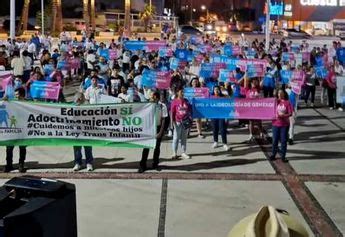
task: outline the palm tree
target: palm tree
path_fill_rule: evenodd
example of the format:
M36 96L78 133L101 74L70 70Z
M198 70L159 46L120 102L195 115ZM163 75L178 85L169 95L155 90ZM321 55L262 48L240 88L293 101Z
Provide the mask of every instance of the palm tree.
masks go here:
M22 24L20 28L21 31L25 31L27 30L28 20L28 16L29 10L30 0L24 0L24 7L23 5L21 20Z
M55 34L56 33L56 29L57 15L57 0L52 0L52 29L51 27L52 31L52 34Z
M89 13L88 9L89 5L89 0L83 0L83 18L85 22L85 30L88 31L89 27Z
M140 13L140 19L144 22L145 32L147 32L149 24L153 17L156 13L156 7L151 4L146 4L144 8L143 12Z

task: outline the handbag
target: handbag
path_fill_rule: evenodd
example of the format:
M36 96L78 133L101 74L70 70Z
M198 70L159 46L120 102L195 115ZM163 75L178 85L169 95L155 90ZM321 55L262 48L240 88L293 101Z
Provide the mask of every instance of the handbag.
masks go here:
M183 129L190 129L192 126L193 120L188 116L184 118L181 123L183 124L181 125L185 128Z

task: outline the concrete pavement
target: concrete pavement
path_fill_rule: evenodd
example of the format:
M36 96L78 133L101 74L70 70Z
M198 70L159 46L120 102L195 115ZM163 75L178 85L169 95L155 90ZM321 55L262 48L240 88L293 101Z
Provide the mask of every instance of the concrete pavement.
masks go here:
M90 174L84 171L77 173L71 172L73 156L72 147L29 147L27 158L28 174L52 178L59 178L76 184L77 190L78 222L78 231L80 237L109 236L225 236L234 224L247 215L256 211L263 205L269 204L288 211L306 226L311 236L341 236L345 231L345 208L343 200L345 193L345 182L344 113L321 108L302 108L298 113L295 141L294 145L288 147L289 164L278 161L271 162L267 161L271 145L264 141L258 140L256 144L249 145L243 142L248 138L248 130L236 128L234 121L230 125L228 137L232 151L226 152L221 148L213 149L211 133L206 133L206 139L197 138L194 131L188 142L188 152L193 156L191 160L172 161L170 157L171 153L171 141L167 140L162 143L161 171L149 171L143 174L136 173L141 153L139 149L94 148L96 170ZM2 182L19 174L15 172L8 175L1 172ZM4 164L5 148L0 148L3 157L0 165ZM18 159L16 149L15 162Z

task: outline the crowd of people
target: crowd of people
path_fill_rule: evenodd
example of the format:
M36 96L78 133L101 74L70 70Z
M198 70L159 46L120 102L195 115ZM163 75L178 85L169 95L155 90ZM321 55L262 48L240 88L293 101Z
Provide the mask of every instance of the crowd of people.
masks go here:
M238 42L228 37L224 41L215 36L204 36L197 38L184 35L167 37L163 33L161 40L166 41L166 48L171 49L172 55L162 54L157 50L127 50L124 46L125 38L114 39L106 43L97 41L92 37L88 38L84 36L82 42L66 36L66 32L62 32L58 45L54 45L51 37L35 35L28 41L4 41L0 46L0 70L12 70L13 78L11 85L0 89L0 94L4 99L39 100L30 96L30 85L36 81L60 82L61 90L57 101L48 101L63 103L68 102L63 89L74 84L81 82L73 102L77 105L102 103L101 96L106 95L116 98L119 103L142 102L152 102L157 104L157 127L156 146L154 150L152 169L159 168L160 145L164 136L172 137L172 159L191 159L187 147L191 127L195 124L198 137L203 140L207 128L212 127L213 141L212 148L217 148L221 136L221 147L230 153L231 149L228 139L228 121L224 119L192 119L192 102L184 97L184 87L209 87L211 98L277 98L277 117L267 129L272 128L272 151L271 160L275 160L279 150L282 161L286 162L287 144L294 145L294 128L299 106L315 107L316 86L321 86L321 104L328 106L330 110L337 109L343 112L343 105L336 102L336 83L344 73L344 69L337 56L337 50L342 47L340 42L333 42L331 46L313 47L305 40L299 46L284 39L270 41L270 51L265 51L265 42L256 39L251 42L242 37ZM249 77L247 72L238 65L233 71L234 80L223 82L214 76L207 78L201 76L200 72L202 63L210 62L212 56L224 54L223 45L235 45L241 48L240 53L231 57L239 59L253 58L267 61L263 77ZM144 70L169 71L171 78L170 87L165 89L149 88L143 85L143 74ZM254 142L256 134L259 138L270 138L264 131L262 120L239 120L239 126L248 127L248 142ZM289 78L282 74L286 71L292 72L298 71L303 73L303 83L300 94L296 94L292 89ZM175 57L174 52L179 49L187 49L194 55L192 59L179 64L177 68L171 68L171 62ZM285 60L282 55L287 52L310 53L308 58L299 63L295 60ZM74 147L75 164L72 170L76 171L82 169L82 147ZM84 147L87 171L93 171L93 160L92 147ZM5 172L13 171L13 147L7 147ZM146 172L149 149L143 149L138 172ZM25 172L24 163L26 152L26 146L20 146L19 172ZM316 69L319 64L320 57L326 69L326 74L320 76ZM62 62L72 61L78 62L78 67L70 68L62 66ZM104 49L111 49L116 57L110 58L102 53ZM209 46L209 50L200 50L201 46ZM181 144L181 155L177 155L179 144ZM138 41L146 41L146 38L139 38ZM277 149L280 141L281 148Z

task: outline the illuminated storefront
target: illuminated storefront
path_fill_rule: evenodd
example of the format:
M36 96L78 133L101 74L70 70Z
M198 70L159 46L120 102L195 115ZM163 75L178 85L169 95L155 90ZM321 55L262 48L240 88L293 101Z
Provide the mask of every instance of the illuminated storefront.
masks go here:
M327 34L334 34L336 29L332 28L334 24L338 29L342 29L341 22L345 21L345 0L284 0L284 15L282 18L282 24L284 28L295 28L308 31L318 29L322 29L326 30ZM337 25L332 23L337 21Z

